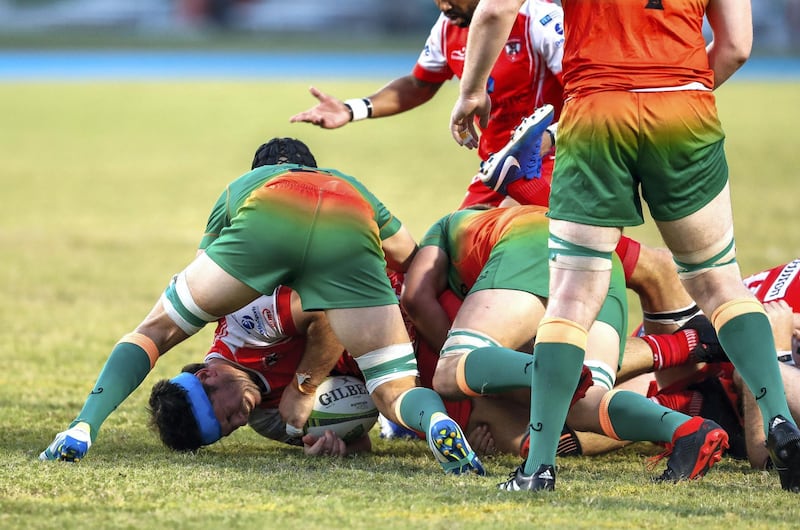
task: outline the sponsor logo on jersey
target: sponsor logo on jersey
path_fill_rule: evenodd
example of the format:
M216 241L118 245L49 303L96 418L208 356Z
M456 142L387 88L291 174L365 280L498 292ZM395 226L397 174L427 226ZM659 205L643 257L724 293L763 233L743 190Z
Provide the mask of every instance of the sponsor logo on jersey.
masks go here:
M559 35L563 35L564 31L563 32L563 27L561 23L556 23L555 28L554 28L556 33Z
M539 21L539 22L542 26L546 26L548 24L553 20L552 16L549 14L542 17Z
M784 266L783 268L767 291L764 296L763 302L768 302L784 298L789 287L800 271L800 259L796 259Z
M465 59L465 47L456 50L452 50L450 54L450 56L451 60L458 61L462 61L462 63Z
M266 328L260 314L259 307L253 303L248 310L250 314L242 315L240 319L240 325L252 335L270 338L276 337L276 333L274 331L274 327L270 329Z
M522 48L522 45L519 39L513 39L515 40L510 40L506 42L505 47L505 53L512 59L518 54L519 54Z
M275 318L273 312L268 308L266 307L261 310L261 315L263 318L269 325L273 329L277 329Z

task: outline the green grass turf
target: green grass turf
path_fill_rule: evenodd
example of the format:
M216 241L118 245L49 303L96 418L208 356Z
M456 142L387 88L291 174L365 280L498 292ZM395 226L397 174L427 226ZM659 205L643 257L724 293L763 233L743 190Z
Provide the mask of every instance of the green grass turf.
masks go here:
M456 86L450 83L428 106L391 119L355 123L335 132L287 122L290 115L314 104L304 82L0 83L0 340L5 366L0 376L0 528L534 528L788 528L797 525L799 498L781 491L774 473L757 472L726 458L702 481L672 486L651 484L643 462L658 449L642 443L610 456L560 460L559 488L553 495L502 495L493 488L517 463L511 456L489 459L487 478L443 476L423 443L375 441L376 454L330 462L305 459L299 451L263 440L246 428L195 456L168 453L145 427L145 402L151 383L202 357L210 340L210 327L163 357L143 385L107 420L88 458L76 465L37 462L36 456L78 412L114 342L142 319L168 282L193 256L211 206L226 183L247 170L256 146L273 136L296 136L308 142L322 166L334 167L362 179L420 238L430 223L457 206L477 164L476 155L456 146L449 136L448 121ZM797 204L798 169L794 127L800 117L799 85L732 82L718 92L720 112L727 133L739 257L746 274L800 256ZM318 87L342 98L369 95L385 81L365 82L325 82ZM629 232L651 246L661 244L651 223ZM640 319L633 299L632 322Z

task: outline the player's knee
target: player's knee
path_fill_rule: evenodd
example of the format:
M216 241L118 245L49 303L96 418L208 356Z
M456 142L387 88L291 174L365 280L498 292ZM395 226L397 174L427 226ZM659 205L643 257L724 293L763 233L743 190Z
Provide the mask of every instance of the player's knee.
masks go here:
M162 295L161 302L167 315L188 335L192 335L198 332L206 323L218 320L220 317L209 314L197 305L192 296L187 284L185 270L174 277Z
M557 268L584 271L607 271L612 269L612 254L616 244L608 243L573 242L551 233L549 240L549 257L551 266Z
M465 370L466 360L470 353L480 348L500 346L497 342L489 336L475 330L455 328L450 330L440 353L440 359L436 369L439 376L440 367L445 367L439 379L434 378L434 389L443 395L453 399L480 395L480 393L470 387L467 381Z
M735 243L733 235L733 230L731 227L721 238L701 249L692 252L680 253L674 253L674 260L677 267L679 277L683 280L689 280L707 272L715 268L731 265L736 263L736 258Z
M369 352L358 357L355 360L364 376L367 389L371 395L380 385L408 377L418 377L416 357L415 357L412 343L402 343L388 346Z
M455 381L455 363L451 363L447 362L443 363L440 362L437 367L432 379L432 389L445 398L452 398L453 396L458 394L458 387Z
M588 359L583 362L590 370L592 375L593 385L594 386L602 388L608 391L612 390L616 381L616 370L604 362L595 360Z

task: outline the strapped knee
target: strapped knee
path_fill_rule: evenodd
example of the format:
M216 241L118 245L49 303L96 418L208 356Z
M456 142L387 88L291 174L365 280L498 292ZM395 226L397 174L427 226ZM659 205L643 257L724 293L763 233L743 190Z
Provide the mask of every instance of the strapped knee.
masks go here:
M465 355L476 349L489 346L498 346L500 345L489 336L473 330L457 328L449 330L447 338L440 352L440 357L448 357L458 355Z
M612 254L614 250L614 245L596 244L587 243L579 244L568 241L551 233L548 242L550 266L557 268L586 271L607 271L612 269Z
M475 391L469 386L466 379L465 368L466 360L469 354L475 350L485 347L495 347L501 345L490 337L474 330L455 328L448 331L448 337L444 344L440 353L440 358L459 356L456 372L456 384L463 393L468 396L478 396L482 394Z
M219 319L220 317L209 314L196 304L188 287L184 270L173 278L160 299L167 315L188 335L194 335L208 323Z
M718 241L703 249L691 253L683 254L675 254L673 259L677 267L679 277L683 280L688 280L696 277L714 268L728 265L736 263L735 241L733 235L733 228L730 228Z
M583 363L591 370L593 384L604 388L609 391L613 389L616 381L616 371L606 364L600 361L586 359Z
M406 377L414 377L418 376L416 357L411 343L405 343L392 345L369 352L354 359L364 375L367 389L370 394L381 384Z

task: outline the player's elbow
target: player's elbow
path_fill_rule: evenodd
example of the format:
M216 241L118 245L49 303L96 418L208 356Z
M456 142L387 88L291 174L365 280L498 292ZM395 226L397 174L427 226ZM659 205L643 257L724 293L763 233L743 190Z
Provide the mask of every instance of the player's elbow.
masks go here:
M425 304L423 298L418 291L404 288L400 297L400 306L412 321L416 321L420 316L421 312L424 310Z
M743 65L750 57L752 49L752 39L738 39L740 40L721 42L715 41L714 46L716 54L716 62L727 64L727 69L734 71Z

